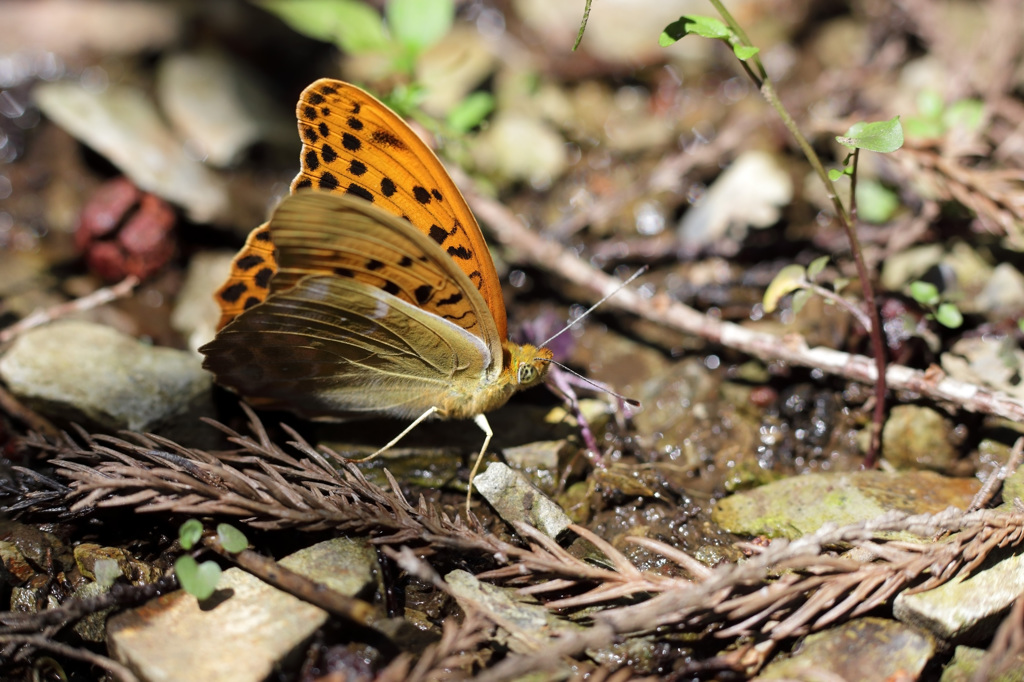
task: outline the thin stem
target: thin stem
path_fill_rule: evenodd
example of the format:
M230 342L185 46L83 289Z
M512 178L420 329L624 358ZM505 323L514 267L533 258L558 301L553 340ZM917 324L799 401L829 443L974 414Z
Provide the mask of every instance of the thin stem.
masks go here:
M754 55L752 59L761 75L757 77L746 63L741 61L746 71L767 101L776 111L784 124L825 186L828 195L850 244L851 252L861 283L862 290L871 323L869 332L878 378L876 388L870 447L865 459L865 467L873 467L879 450L881 429L885 417L886 373L886 358L882 327L872 284L855 229L855 201L851 199L851 211L848 212L820 159L809 142L800 131L795 122L780 100L758 56ZM754 46L743 29L719 0L710 0L734 34L747 46ZM859 149L854 151L854 180ZM855 180L851 185L855 191Z

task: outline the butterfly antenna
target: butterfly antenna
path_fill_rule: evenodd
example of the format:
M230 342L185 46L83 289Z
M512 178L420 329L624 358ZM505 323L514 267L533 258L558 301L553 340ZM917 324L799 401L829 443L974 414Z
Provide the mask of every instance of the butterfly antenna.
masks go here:
M546 358L538 358L556 366L580 379L600 391L611 395L624 403L634 407L640 407L641 403L634 399L628 398L615 392L606 386L598 383L571 369L565 365L553 360Z
M649 269L649 265L644 265L625 281L608 294L595 303L589 308L570 322L558 332L539 345L541 347L545 347L553 340L567 331L573 326L592 312L610 298L616 294Z

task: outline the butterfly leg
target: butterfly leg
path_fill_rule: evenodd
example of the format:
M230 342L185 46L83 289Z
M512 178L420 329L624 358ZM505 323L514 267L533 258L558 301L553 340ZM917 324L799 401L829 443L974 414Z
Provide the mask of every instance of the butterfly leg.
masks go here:
M390 449L394 446L403 438L417 426L438 411L437 406L432 406L418 417L393 439L375 452L363 458L348 460L358 462L366 462L374 459Z
M473 420L484 433L485 437L483 444L469 476L469 480L466 503L467 518L470 511L470 507L473 481L485 455L489 444L493 436L493 432L484 414L479 414L474 416Z

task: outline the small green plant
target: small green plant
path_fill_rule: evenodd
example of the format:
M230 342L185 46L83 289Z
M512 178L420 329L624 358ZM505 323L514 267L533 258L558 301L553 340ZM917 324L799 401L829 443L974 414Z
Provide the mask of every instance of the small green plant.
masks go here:
M190 554L183 554L174 563L175 574L182 589L191 594L201 601L209 598L214 592L221 576L221 568L216 562L209 560L200 563ZM242 532L227 524L218 524L217 529L217 538L221 548L229 553L237 553L248 547L248 541ZM182 524L179 530L179 542L183 549L190 551L201 542L203 534L203 526L197 519L191 519Z
M923 281L915 281L910 284L910 294L913 299L930 311L928 315L929 319L933 319L944 326L951 329L959 328L963 323L963 315L954 303L943 300L938 289L934 284Z
M274 14L299 33L318 40L332 43L348 54L384 53L392 56L392 68L398 73L411 74L417 58L447 34L452 25L454 17L454 0L390 0L385 4L384 17L372 6L358 0L253 0L257 5Z
M255 4L278 17L297 32L314 39L333 44L345 53L353 55L380 54L390 58L390 71L410 79L414 74L414 67L420 57L449 33L455 17L454 0L388 0L384 5L383 15L373 6L361 0L252 0ZM445 132L455 134L465 133L478 125L494 110L494 97L488 92L474 92L457 104L447 115ZM397 85L383 100L402 116L420 118L419 109L427 84L408 82ZM432 129L438 127L434 121L420 121Z
M921 139L939 139L952 129L961 129L973 132L979 130L985 118L984 104L981 100L970 98L955 101L947 105L940 94L933 90L923 90L917 96L917 113L906 120L906 131L909 136Z
M668 46L688 35L720 40L729 46L741 66L769 104L774 108L824 185L834 208L837 219L846 232L868 315L859 318L869 333L878 377L871 438L866 464L872 466L880 444L881 427L884 420L886 349L871 276L867 268L855 230L857 211L857 163L861 149L882 152L894 151L903 144L903 133L898 117L882 122L856 124L836 140L853 150L843 162L843 169L827 172L818 155L781 102L759 56L759 51L720 0L709 0L722 18L685 15L668 25L658 40L661 45ZM794 266L781 272L765 297L765 309L773 309L783 294L798 290L813 290L817 286L804 268ZM833 181L845 174L851 177L851 198L848 206L839 196ZM837 295L833 302L840 302Z

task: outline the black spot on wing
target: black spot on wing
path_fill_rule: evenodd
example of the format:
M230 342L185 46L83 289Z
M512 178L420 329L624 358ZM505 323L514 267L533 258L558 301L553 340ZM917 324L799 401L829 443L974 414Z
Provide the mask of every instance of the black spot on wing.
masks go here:
M317 117L317 111L315 107L311 106L306 106L303 111L304 115L307 120L315 120Z
M456 292L447 298L437 302L438 307L443 306L453 305L458 303L463 300L463 296L460 292Z
M433 290L430 285L421 285L415 289L414 294L417 304L422 306L424 304L430 299Z
M303 178L296 183L295 187L297 189L312 188L312 183L309 178Z
M255 236L256 241L269 242L270 240L270 234L269 230L265 230L258 232Z
M350 162L349 169L349 173L357 177L362 175L367 172L367 167L361 162L355 159Z
M380 261L375 259L371 259L367 261L365 266L368 270L373 271L378 270L382 268L384 264Z
M449 232L435 224L430 227L427 235L439 245L443 245L444 241L456 231L454 230Z
M353 130L359 131L363 129L364 125L358 118L353 117L349 117L347 121L347 125Z
M315 150L308 150L304 157L304 164L309 171L315 171L320 167L320 162Z
M330 145L324 144L321 149L321 156L324 162L329 164L334 162L337 158L337 154L335 150Z
M443 201L443 197L440 191L436 189L432 189L431 192L432 195L436 201L441 202Z
M356 115L360 114L361 108L361 104L358 102L353 102L352 105L351 112Z
M337 89L335 87L328 84L324 84L320 89L320 92L324 95L332 95L337 93Z
M396 193L397 189L394 182L388 177L383 177L380 184L381 190L385 197L391 197Z
M324 172L320 177L318 183L320 190L333 191L339 186L339 182L335 176L329 172Z
M361 140L350 133L344 133L342 136L342 144L348 151L358 151L361 147Z
M303 136L308 143L312 144L318 141L319 137L316 130L312 127L303 127Z
M220 298L229 303L236 303L247 290L246 284L242 282L239 282L225 288L224 290L220 292Z
M386 292L392 295L397 295L401 290L398 285L391 281L386 281L382 289Z
M314 105L319 105L325 101L322 95L315 93L309 93L307 100L310 103Z
M431 195L423 186L415 186L413 189L413 195L417 202L424 205L430 204L431 199Z
M346 194L357 196L367 201L372 202L374 201L374 196L369 190L354 183L351 183L346 190Z
M376 144L380 146L394 149L403 150L406 148L404 143L399 138L389 131L383 130L376 130L371 135L371 140Z
M260 303L261 299L254 297L250 297L246 299L244 305L244 309L247 310Z
M317 127L319 133L321 137L327 138L330 134L330 130L325 122L321 122Z
M264 264L264 259L261 255L252 254L243 257L235 261L235 265L242 270L246 271L258 265Z
M336 275L343 277L349 278L353 277L354 273L351 269L343 267L337 267L333 270Z
M403 256L399 263L399 267L407 267L413 263L412 259L408 256Z
M254 279L255 283L262 288L267 288L274 273L271 268L264 268L258 271Z
M463 246L458 247L448 247L447 252L453 259L469 260L473 258L473 253Z

